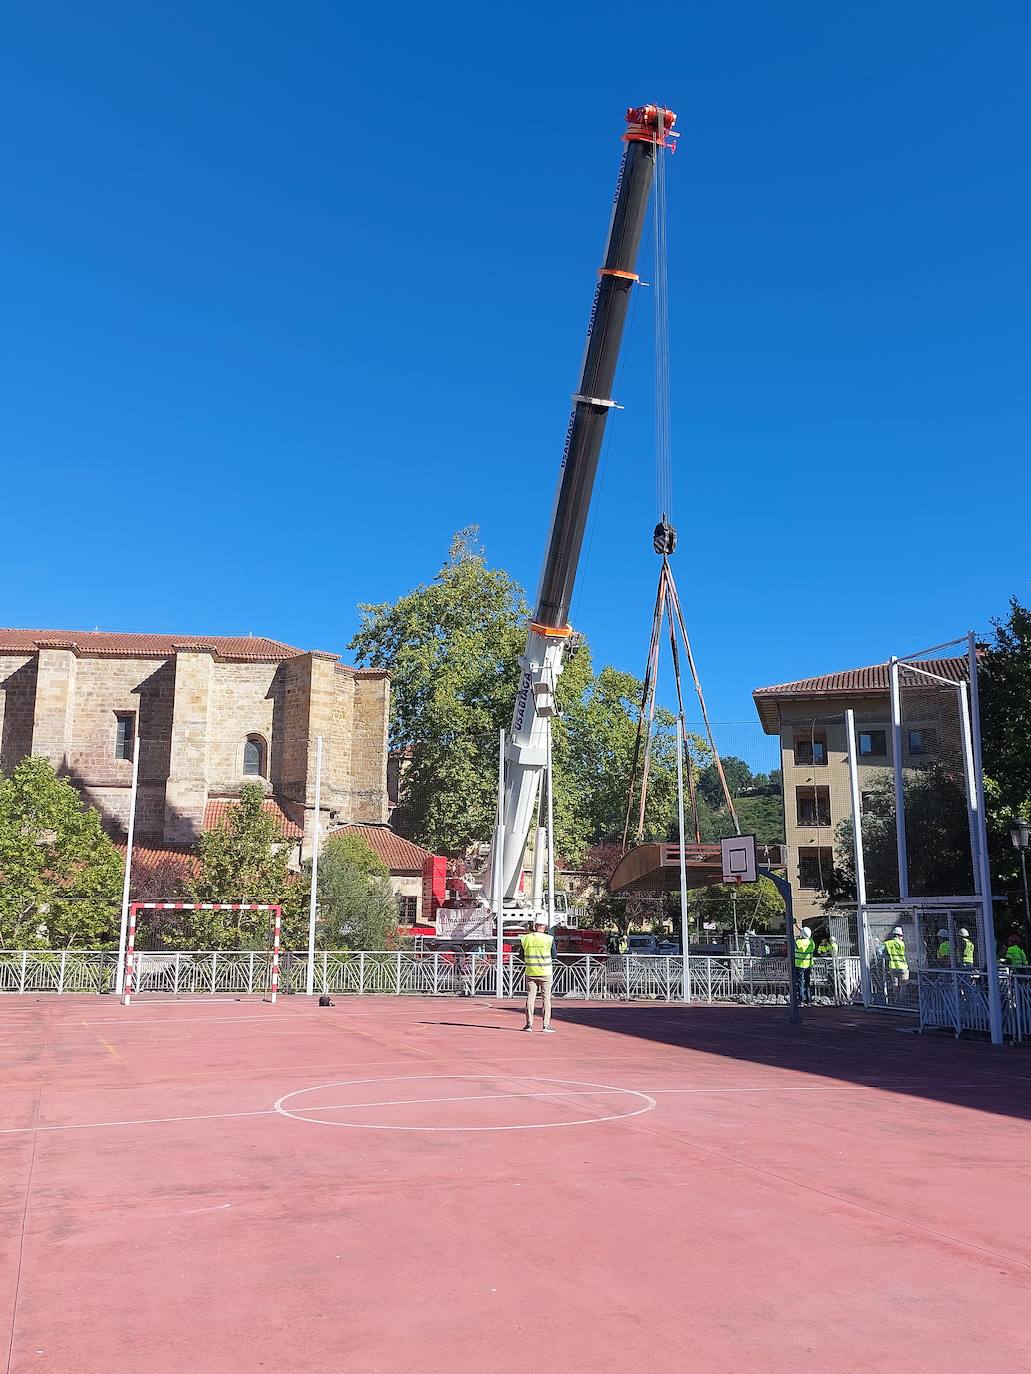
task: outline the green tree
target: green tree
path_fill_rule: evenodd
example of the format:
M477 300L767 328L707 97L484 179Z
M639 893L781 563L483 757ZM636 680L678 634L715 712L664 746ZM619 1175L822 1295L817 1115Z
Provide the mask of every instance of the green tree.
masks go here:
M606 666L593 678L588 660L583 692L573 694L562 722L562 746L556 730L556 779L565 783L571 805L575 807L582 829L580 838L586 845L622 840L642 686L634 676ZM675 718L667 711L657 710L652 742L644 840L664 839L676 816ZM632 843L639 812L636 797L631 816L630 839ZM584 847L575 849L571 857L580 858ZM639 762L636 784L640 783L642 768ZM692 741L697 750L701 741Z
M906 771L903 782L910 893L915 896L958 895L973 892L973 878L964 783L945 765L938 764ZM873 781L866 793L866 806L861 819L867 896L869 901L895 901L899 893L893 778L884 775ZM847 816L835 829L834 862L828 881L827 906L856 901L853 821Z
M456 852L490 836L495 811L498 731L510 721L528 610L521 589L505 572L489 568L474 526L455 535L446 562L429 584L422 584L392 603L359 606L361 625L349 646L362 664L391 671L391 748L409 748L408 761L398 781L404 832L438 852Z
M257 783L242 785L239 803L229 808L223 825L203 833L197 847L201 865L200 874L185 884L190 900L200 902L247 902L282 905L287 944L294 944L298 936L297 925L304 894L289 873L287 848L276 821L263 809L264 791ZM207 947L221 949L265 949L268 944L268 913L239 911L192 912L193 933L207 942ZM173 943L171 932L164 943Z
M1009 824L1018 816L1031 821L1031 610L1013 597L1005 619L993 621L994 639L983 649L979 666L983 759L986 778L986 796L989 851L993 876L999 889L1020 893L1019 858L1008 837Z
M398 941L398 904L390 886L388 870L360 835L346 832L328 839L320 856L316 936L319 947L329 949L379 950L396 948ZM310 891L310 863L306 868L306 888Z
M732 798L736 799L746 789L752 785L753 777L750 767L745 761L736 756L728 755L721 760L726 781ZM713 809L719 809L725 806L725 795L714 760L701 770L698 781L699 793Z
M750 930L784 930L785 908L783 899L768 879L761 877L757 882L731 886L720 884L706 887L690 894L690 913L692 921L697 920L699 932L703 930L704 922L715 922L719 931L732 931L734 927L735 907L738 932L743 934Z
M102 827L98 811L85 805L76 789L65 779L58 778L48 760L30 756L19 763L9 777L0 775L0 945L7 947L104 947L117 939L118 909L123 877L123 861Z

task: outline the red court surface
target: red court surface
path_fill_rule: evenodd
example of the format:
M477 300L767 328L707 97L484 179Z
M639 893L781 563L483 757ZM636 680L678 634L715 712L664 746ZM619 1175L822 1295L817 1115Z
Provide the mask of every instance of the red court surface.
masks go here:
M1031 1368L1031 1058L1025 1052L902 1034L891 1021L829 1009L792 1031L781 1008L562 1005L555 1036L521 1034L518 1008L484 1001L341 999L329 1010L287 997L276 1008L250 1001L140 1002L125 1010L110 998L7 999L0 1006L2 1205L0 1304L10 1372L360 1371L375 1374L487 1371L856 1371L1026 1371Z

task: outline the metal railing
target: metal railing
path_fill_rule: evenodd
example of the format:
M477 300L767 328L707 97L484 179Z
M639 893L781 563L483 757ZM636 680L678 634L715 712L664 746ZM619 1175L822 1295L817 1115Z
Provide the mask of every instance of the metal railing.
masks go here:
M950 1028L957 1037L965 1030L990 1034L988 982L990 976L998 977L1003 1016L1004 1033L1015 1042L1031 1039L1031 971L1001 968L991 974L984 970L918 969L916 975L920 1028Z
M315 957L315 991L342 996L494 996L496 968L494 956L434 951L318 951ZM683 962L678 955L558 955L554 965L553 994L556 998L589 1001L683 1001ZM135 972L137 993L167 995L261 994L269 987L271 955L264 951L211 951L141 952L137 956ZM114 989L116 956L112 951L46 951L0 951L0 993L105 993ZM789 967L783 957L728 955L690 957L690 999L704 1003L787 1001ZM853 956L813 961L813 989L817 1000L840 1004L855 1001L859 991L859 960ZM307 955L287 951L280 965L280 991L287 994L306 991ZM520 997L525 991L523 964L510 954L504 961L503 984L506 997Z

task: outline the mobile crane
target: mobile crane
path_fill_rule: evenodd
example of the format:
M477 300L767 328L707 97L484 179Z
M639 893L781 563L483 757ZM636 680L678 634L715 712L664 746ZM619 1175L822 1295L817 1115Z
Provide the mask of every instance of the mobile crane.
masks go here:
M631 293L639 278L635 269L660 148L673 147L675 114L661 106L647 105L627 110L623 152L605 250L590 314L584 358L567 430L551 526L533 616L529 626L511 725L506 741L503 800L483 887L468 882L469 894L482 917L500 876L502 899L507 918L527 919L540 908L540 834L535 849L535 871L530 911L519 901L525 851L548 757L549 723L557 713L556 688L573 632L568 617L607 418L617 403L611 396Z

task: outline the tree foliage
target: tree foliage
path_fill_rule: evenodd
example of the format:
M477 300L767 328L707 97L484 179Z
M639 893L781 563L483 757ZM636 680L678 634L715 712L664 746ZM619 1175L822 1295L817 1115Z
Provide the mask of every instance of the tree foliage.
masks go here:
M123 873L122 858L102 828L100 817L67 780L57 777L48 760L30 756L18 763L9 777L0 775L0 947L104 947L116 940Z
M947 766L936 764L906 771L903 782L910 892L915 896L957 895L973 892L973 878L964 783ZM884 775L872 781L866 794L866 807L861 818L867 898L872 903L898 900L899 885L893 777ZM856 901L853 821L849 816L840 822L835 831L834 861L827 888L827 905Z
M521 589L505 572L489 568L474 526L455 535L446 561L429 584L421 584L392 603L360 606L361 626L349 645L360 663L391 671L391 749L408 751L399 780L400 829L436 851L459 851L491 834L495 805L499 727L509 723L528 610Z
M979 665L980 698L989 849L993 877L1001 890L1019 891L1019 858L1008 837L1010 823L1019 816L1031 822L1031 610L1013 597L1005 619L993 621L993 641L984 648Z
M742 935L750 931L784 930L785 908L783 899L775 887L767 878L761 877L757 882L730 886L719 884L703 888L690 895L690 918L698 920L699 939L704 936L704 923L715 923L719 931L733 931L735 923L735 907L737 929Z
M239 803L228 809L228 815L219 827L202 833L197 847L201 865L200 874L184 883L190 900L198 902L247 902L282 905L285 926L293 944L302 895L289 873L287 848L276 821L263 809L264 793L260 785L249 783L241 787ZM268 947L268 912L198 911L190 914L196 937L207 942L199 947L226 949L263 949Z
M390 886L388 869L359 834L345 832L327 839L319 859L317 944L324 949L382 950L395 948L398 943L398 904ZM310 892L311 863L305 865L305 889Z

